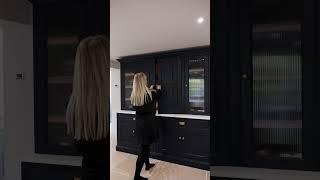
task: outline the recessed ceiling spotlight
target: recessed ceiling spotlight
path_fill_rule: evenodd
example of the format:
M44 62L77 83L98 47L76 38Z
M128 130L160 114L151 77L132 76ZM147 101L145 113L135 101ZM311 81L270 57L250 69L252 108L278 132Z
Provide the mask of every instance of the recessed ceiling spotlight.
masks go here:
M199 17L197 20L198 23L200 24L204 22L204 18L203 17Z

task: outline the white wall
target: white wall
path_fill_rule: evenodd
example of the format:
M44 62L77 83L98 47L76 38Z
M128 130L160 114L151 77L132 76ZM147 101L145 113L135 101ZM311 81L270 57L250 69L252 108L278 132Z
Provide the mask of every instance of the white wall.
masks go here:
M112 68L110 68L110 105L111 119L110 119L112 124L111 125L111 134L112 132L115 138L116 135L116 127L117 114L116 114L121 108L121 100L120 79L120 69Z
M34 154L34 129L33 78L33 63L32 26L9 22L0 20L0 26L2 26L4 31L4 57L5 105L4 109L5 123L5 141L5 180L20 180L21 166L21 161L58 164L74 165L79 166L81 165L81 158L68 156L48 155ZM25 80L16 80L15 73L25 72Z

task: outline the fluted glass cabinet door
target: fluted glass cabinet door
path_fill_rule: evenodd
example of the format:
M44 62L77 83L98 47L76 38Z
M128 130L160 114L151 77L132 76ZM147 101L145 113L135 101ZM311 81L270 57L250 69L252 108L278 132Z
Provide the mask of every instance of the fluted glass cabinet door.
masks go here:
M189 59L188 64L188 73L189 77L188 82L189 83L188 90L189 94L188 99L189 107L188 111L195 113L204 113L205 111L205 59L203 58L196 58L194 59Z
M214 85L213 94L214 120L211 124L213 131L212 164L216 166L238 166L245 167L320 171L320 132L319 109L320 96L319 49L318 45L320 41L318 20L320 16L320 4L315 0L306 1L300 0L293 1L265 0L216 0L215 16L214 55L213 77Z
M133 89L133 85L134 73L132 72L125 72L124 75L125 82L124 86L125 91L125 95L124 99L125 97L124 103L125 101L125 107L129 108L127 109L132 109L131 98L131 94Z
M302 101L301 96L302 92L301 85L302 81L301 60L301 26L299 22L286 22L282 23L262 24L253 24L252 35L252 101L253 135L255 150L255 155L270 158L302 158Z
M203 51L197 54L190 54L187 58L185 62L185 68L186 68L185 72L186 82L185 86L186 94L186 112L193 114L209 114L209 102L208 98L209 86L209 80L208 76L209 72L209 53L207 49L204 49Z
M244 103L244 107L242 111L245 128L245 134L250 136L245 141L249 147L246 150L246 160L251 166L266 167L272 167L300 169L305 169L312 167L313 157L317 156L312 149L319 146L309 139L314 137L316 122L316 118L313 113L315 106L315 83L316 75L313 70L315 60L313 48L314 44L314 38L312 38L313 29L312 12L305 11L306 7L311 7L312 3L308 3L301 0L292 2L290 6L281 1L263 1L251 0L248 9L250 9L247 21L247 28L248 36L240 38L245 42L241 50L245 52L242 61L242 85L243 91L241 99ZM282 11L284 7L288 8L286 12ZM242 28L244 36L246 31Z
M121 97L121 109L126 110L133 110L133 107L131 103L131 94L133 89L133 85L134 75L137 73L143 72L147 77L148 84L152 85L155 81L155 60L152 58L124 58L119 61L123 62L121 64L121 87L122 85L121 92L122 90Z

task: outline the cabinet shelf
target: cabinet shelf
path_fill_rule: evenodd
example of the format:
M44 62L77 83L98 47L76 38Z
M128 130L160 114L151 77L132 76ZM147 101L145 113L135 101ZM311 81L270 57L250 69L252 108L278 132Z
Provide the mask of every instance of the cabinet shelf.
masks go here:
M203 68L199 69L195 69L191 68L189 69L189 73L193 73L196 74L200 73L204 73L205 70Z
M51 76L53 77L48 77L48 84L72 84L73 82L73 77L71 76Z
M48 37L48 45L51 46L60 46L71 45L73 46L78 44L79 43L79 39L78 36L74 36L75 35L71 36L62 36L52 37Z

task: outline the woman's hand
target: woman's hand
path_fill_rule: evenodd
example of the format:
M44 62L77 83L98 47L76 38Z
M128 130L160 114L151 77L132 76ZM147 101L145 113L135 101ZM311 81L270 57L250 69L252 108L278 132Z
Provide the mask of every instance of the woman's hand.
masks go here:
M151 84L150 89L154 89L154 85L152 85Z
M156 85L156 89L159 90L161 90L161 85Z

